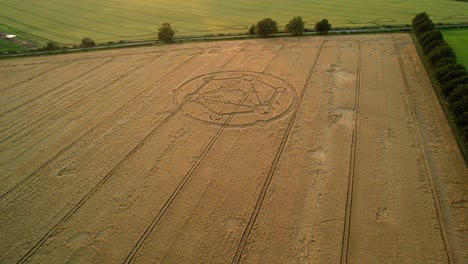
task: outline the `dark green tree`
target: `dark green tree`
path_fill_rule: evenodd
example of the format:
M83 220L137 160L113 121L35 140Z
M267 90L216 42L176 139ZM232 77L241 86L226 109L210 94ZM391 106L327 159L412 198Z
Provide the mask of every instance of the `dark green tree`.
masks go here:
M436 69L436 76L438 80L442 79L445 75L452 71L462 70L466 70L464 66L460 64L450 64L443 66Z
M430 20L429 20L417 25L414 29L414 30L417 36L423 33L428 31L432 31L435 27L434 23Z
M462 85L467 85L468 83L468 76L464 75L466 76L459 77L451 80L442 85L442 94L447 97L449 97L454 89L459 86Z
M277 22L271 19L271 18L267 18L258 22L256 26L255 30L257 34L263 37L267 37L268 35L273 34L278 32Z
M321 21L316 23L315 28L315 29L319 34L324 35L328 34L328 33L331 29L331 25L328 21L327 19L322 19Z
M161 27L159 28L158 33L158 40L162 41L166 43L170 43L174 41L174 38L175 32L172 28L170 24L171 23L163 23Z
M440 45L431 50L428 54L428 58L432 65L433 64L434 64L439 60L443 58L449 57L456 58L455 55L455 53L451 47L447 45Z
M434 66L436 69L437 70L444 67L448 65L451 65L456 64L456 59L452 57L447 57L439 60L434 64Z
M90 38L88 37L86 37L82 39L81 46L84 47L94 47L96 45L95 41L94 41Z
M60 47L57 43L53 42L48 42L46 47L43 49L51 51L53 50L57 50L61 48Z
M466 85L460 85L455 88L449 96L448 99L450 103L453 103L459 100L465 96L468 96L468 84L464 84Z
M248 35L254 35L255 33L255 27L256 29L255 25L251 25L248 31Z
M418 39L421 45L424 46L434 41L435 40L443 40L443 36L441 32L440 31L436 31L430 30L432 31L429 31L422 33Z
M439 46L446 45L448 44L442 39L435 39L434 41L427 43L425 44L427 45L422 45L422 48L425 54L427 54L431 52L434 49Z
M468 111L466 111L455 117L455 122L457 126L461 128L467 126L468 124Z
M418 14L413 18L412 22L412 26L413 28L417 25L425 21L429 20L429 17L426 12L423 12Z
M415 33L418 37L425 32L433 30L435 25L434 24L430 19L426 12L417 14L413 19L412 22L412 28Z
M467 74L466 70L454 70L456 71L451 71L449 72L441 78L439 80L442 84L458 78L465 76L467 76Z
M305 28L304 26L305 24L302 18L303 17L297 16L299 17L294 17L285 27L285 31L292 34L294 36L302 36Z
M452 104L451 103L451 108L454 115L457 116L458 116L464 112L468 112L468 96L464 96Z

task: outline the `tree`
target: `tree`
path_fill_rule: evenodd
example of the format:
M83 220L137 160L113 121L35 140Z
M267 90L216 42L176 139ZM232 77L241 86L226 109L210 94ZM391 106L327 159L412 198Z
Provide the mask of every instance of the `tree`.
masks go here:
M448 65L456 64L456 59L452 57L447 57L439 60L434 64L434 68L435 67L437 71L438 69Z
M248 31L248 35L254 35L255 33L255 29L256 29L255 25L251 25Z
M304 24L305 24L302 18L303 17L297 16L299 17L294 17L285 27L285 31L292 34L294 36L299 36L303 35L304 29Z
M455 53L451 47L447 45L440 45L431 50L428 54L428 58L432 65L433 64L434 64L439 60L443 58L448 57L456 58L455 55Z
M320 34L324 35L328 34L328 31L331 30L331 23L330 25L327 19L322 19L321 21L316 23L315 28L316 31Z
M50 50L48 51L56 50L60 49L60 47L57 43L53 42L48 42L46 48L45 46L45 50Z
M460 115L464 112L468 112L468 96L464 96L457 101L452 104L451 105L452 112L453 112L455 116L459 116Z
M460 85L467 85L468 83L468 76L465 75L449 81L442 85L442 92L444 96L449 97L453 90Z
M418 38L421 45L424 46L425 46L435 40L443 40L443 36L441 32L439 31L428 31L420 35L420 37Z
M466 70L464 66L460 64L449 64L444 66L443 66L436 69L436 73L435 71L438 80L440 80L447 74L452 71L462 70Z
M427 43L425 44L427 45L422 45L422 48L425 54L426 54L430 53L433 49L439 46L446 45L448 44L442 39L435 39L434 41Z
M454 70L456 71L451 71L449 72L441 78L439 80L442 84L458 78L465 76L467 76L467 74L466 70Z
M451 93L448 98L448 99L451 104L459 100L465 96L468 96L468 84L464 84L466 85L460 85L455 88Z
M258 22L255 29L257 34L263 37L267 37L268 35L273 34L278 32L277 22L271 19L272 18L267 18Z
M82 39L81 46L84 47L93 47L97 44L94 43L96 42L94 41L90 38L88 37L86 37Z
M417 36L423 33L428 31L432 31L435 27L434 23L430 20L429 20L417 25L413 28Z
M158 33L158 39L166 43L170 43L173 42L174 38L175 32L172 28L170 24L171 23L163 23L161 27L159 28Z
M423 12L418 14L413 18L412 22L412 26L413 28L417 25L424 21L426 21L430 18L429 17L426 12Z
M457 116L456 115L455 121L456 125L461 128L462 127L464 127L468 125L468 112L464 112Z
M419 36L425 32L430 31L434 29L434 24L430 19L426 12L417 14L413 19L412 22L412 26L413 30L419 38Z

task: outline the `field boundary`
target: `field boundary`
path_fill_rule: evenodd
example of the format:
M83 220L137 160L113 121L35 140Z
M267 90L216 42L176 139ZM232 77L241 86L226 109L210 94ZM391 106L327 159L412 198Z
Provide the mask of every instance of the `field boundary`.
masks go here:
M454 256L452 251L450 245L446 229L444 218L442 213L442 209L439 197L433 175L432 170L427 160L426 152L423 145L423 141L421 136L421 132L419 126L419 122L416 115L416 111L414 106L414 102L412 97L408 80L403 64L401 57L399 55L396 42L393 40L394 51L398 62L402 77L404 82L405 90L412 118L415 124L415 128L417 132L419 145L421 154L423 158L428 180L430 184L435 208L439 225L440 231L444 244L446 252L447 260L449 264L454 264Z
M445 115L453 134L455 137L457 145L461 153L465 163L465 165L468 165L468 149L463 142L462 137L460 134L448 109L448 105L442 95L440 91L440 84L437 80L434 74L432 67L430 67L426 58L423 54L421 47L414 34L412 32L410 35L413 42L415 46L419 56L422 62L431 81L433 90L434 90L438 99L439 103Z
M8 59L22 57L38 56L64 54L94 51L99 51L112 49L131 48L150 46L172 45L176 44L200 42L205 42L231 40L259 39L263 38L257 35L239 34L220 34L216 35L187 36L174 39L174 44L166 44L154 39L153 40L149 39L137 41L123 41L116 43L99 44L93 47L66 47L56 50L23 50L22 52L10 51L0 52L0 59ZM345 35L366 34L407 33L411 32L411 27L405 25L399 26L387 26L383 25L380 27L355 27L339 28L329 31L329 35ZM435 26L438 29L449 29L468 28L468 23L460 23L458 24L448 24ZM271 38L292 37L290 33L281 32L268 37ZM307 31L300 37L316 36L319 34L314 31Z

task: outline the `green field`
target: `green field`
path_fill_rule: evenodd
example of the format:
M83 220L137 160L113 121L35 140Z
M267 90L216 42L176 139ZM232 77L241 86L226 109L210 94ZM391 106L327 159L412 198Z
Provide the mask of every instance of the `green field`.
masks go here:
M460 63L464 65L468 68L468 51L467 47L468 39L468 29L458 29L456 30L444 30L443 33L444 38L456 52L457 60Z
M212 34L245 33L248 27L263 18L270 17L277 21L281 29L293 16L302 16L307 23L306 27L313 28L316 21L327 18L334 27L354 27L392 25L407 25L416 14L425 10L436 23L468 22L468 3L464 2L448 0L435 1L423 0L406 1L392 0L350 0L345 2L336 0L325 1L311 0L233 0L229 1L219 0L195 0L177 1L155 0L101 0L97 1L87 0L20 0L1 0L0 5L0 24L10 28L14 31L28 33L28 38L41 42L54 41L64 44L78 44L83 37L89 36L99 43L111 41L147 39L154 38L160 23L170 22L179 36L203 35Z
M20 45L13 42L8 41L3 39L0 39L0 52L11 51L19 51L26 50L26 48L25 48Z

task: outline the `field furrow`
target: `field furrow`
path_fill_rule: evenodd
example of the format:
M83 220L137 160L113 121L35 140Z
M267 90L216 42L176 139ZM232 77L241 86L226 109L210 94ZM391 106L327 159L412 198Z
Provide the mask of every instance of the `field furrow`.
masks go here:
M260 261L284 263L292 262L307 263L337 263L340 257L338 249L341 247L346 191L352 124L353 101L356 85L357 41L341 42L328 41L324 49L310 83L301 108L291 134L279 161L262 208L248 240L242 259L245 263L256 263Z
M358 128L356 148L354 188L352 200L348 257L349 263L360 263L367 262L376 263L386 261L404 263L422 262L427 263L447 263L447 257L440 229L424 162L419 145L416 124L411 111L411 103L408 99L405 84L398 61L392 48L393 42L388 40L376 43L363 43L363 53L362 64L360 104L358 114ZM402 146L406 146L402 152Z

